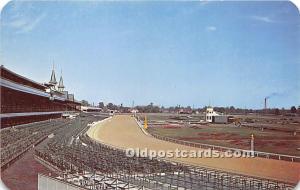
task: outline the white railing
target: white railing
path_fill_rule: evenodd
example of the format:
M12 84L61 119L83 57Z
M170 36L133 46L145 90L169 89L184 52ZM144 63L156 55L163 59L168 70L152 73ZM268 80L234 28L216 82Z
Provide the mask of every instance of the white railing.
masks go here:
M300 157L296 156L280 154L266 152L256 151L247 150L235 148L226 147L222 146L208 144L192 142L188 141L180 140L168 137L161 136L156 134L150 134L154 137L158 139L175 143L193 147L199 148L216 150L224 152L229 151L239 151L243 153L249 153L249 152L253 153L255 157L259 157L271 159L282 160L294 162L300 162Z
M193 147L207 149L217 150L222 152L231 151L238 151L242 153L248 154L250 152L254 157L258 157L270 159L282 160L294 162L300 162L300 157L298 156L287 155L274 153L264 152L258 151L254 151L242 149L227 147L223 146L215 145L200 143L193 142L175 139L173 138L163 136L156 134L151 134L147 132L145 132L149 135L153 136L153 137L158 139L175 143ZM143 125L142 125L141 121L140 121L135 118L138 125L142 128Z

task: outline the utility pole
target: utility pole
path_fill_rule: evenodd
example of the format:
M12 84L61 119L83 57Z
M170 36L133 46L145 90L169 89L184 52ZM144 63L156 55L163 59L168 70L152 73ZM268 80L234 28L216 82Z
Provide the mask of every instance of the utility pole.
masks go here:
M255 135L251 134L251 156L254 157L254 136Z

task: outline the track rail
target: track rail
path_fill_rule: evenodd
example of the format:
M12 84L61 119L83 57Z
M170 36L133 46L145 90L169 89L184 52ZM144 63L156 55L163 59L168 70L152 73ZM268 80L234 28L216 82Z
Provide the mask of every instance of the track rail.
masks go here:
M254 151L242 149L228 147L201 143L192 142L188 141L180 140L174 138L163 136L157 134L147 133L147 134L152 136L155 138L162 140L179 144L183 145L188 146L199 148L217 150L222 152L231 151L238 151L242 153L247 154L250 152L254 157L258 157L270 159L281 160L293 162L300 162L300 157L298 156L296 156L281 154L266 152L258 151ZM142 122L136 120L139 126L142 127Z

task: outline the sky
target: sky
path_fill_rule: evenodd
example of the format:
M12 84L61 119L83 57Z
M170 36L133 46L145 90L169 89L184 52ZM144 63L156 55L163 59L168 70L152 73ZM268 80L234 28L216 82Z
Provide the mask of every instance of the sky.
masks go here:
M145 2L63 1L12 1L5 6L1 13L1 64L15 72L38 82L49 82L53 63L58 79L62 73L66 90L74 94L77 100L85 99L96 104L101 101L131 106L133 101L137 105L147 105L151 102L161 106L172 106L176 105L202 107L207 105L216 106L230 106L259 109L263 107L264 98L269 97L269 107L287 108L300 105L300 19L298 9L290 2L198 2Z

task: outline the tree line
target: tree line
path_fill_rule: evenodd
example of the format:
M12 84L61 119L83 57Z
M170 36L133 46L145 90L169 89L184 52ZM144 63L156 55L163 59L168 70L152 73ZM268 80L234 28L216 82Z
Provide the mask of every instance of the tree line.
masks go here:
M138 112L143 113L160 113L164 112L171 113L179 113L183 111L183 113L201 113L206 111L207 107L208 106L206 106L202 108L193 108L190 106L183 106L179 105L167 107L161 106L156 105L152 102L147 105L141 106L143 105L138 105L133 107L129 107L123 106L123 104L118 105L111 103L107 103L105 106L104 102L99 102L98 105L94 105L85 100L82 100L81 102L83 106L93 106L101 108L105 111L108 110L116 110L120 112L129 112L133 109L138 110ZM293 106L289 109L281 108L282 109L277 108L263 109L253 109L239 108L235 108L234 106L231 106L227 107L214 107L214 110L221 113L228 114L248 114L250 113L265 114L283 115L288 114L300 114L300 106L296 107L297 106Z

